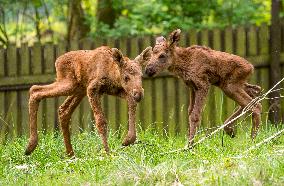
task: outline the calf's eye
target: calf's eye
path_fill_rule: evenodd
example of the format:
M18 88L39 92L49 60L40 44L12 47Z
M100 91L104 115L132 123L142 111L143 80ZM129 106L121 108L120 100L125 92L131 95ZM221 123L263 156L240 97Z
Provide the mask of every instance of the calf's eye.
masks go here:
M129 76L124 76L124 81L127 82L131 79L130 78Z
M159 57L159 59L165 59L167 57L166 54L161 54Z
M165 54L161 54L158 58L160 63L165 63L167 58L167 55Z

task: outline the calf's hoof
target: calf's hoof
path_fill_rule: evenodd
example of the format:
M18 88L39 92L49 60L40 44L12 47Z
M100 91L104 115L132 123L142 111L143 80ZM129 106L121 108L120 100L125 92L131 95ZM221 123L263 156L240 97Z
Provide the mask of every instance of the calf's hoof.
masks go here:
M38 143L37 140L38 139L34 139L30 141L26 149L24 154L26 155L30 155L35 149L36 148Z
M196 144L193 142L189 142L185 147L185 149L190 150L194 148Z
M73 150L69 152L66 152L66 155L70 158L72 159L75 158L75 155Z
M234 129L232 128L224 128L225 131L227 135L228 135L232 138L234 138L236 136L235 133Z
M136 139L136 136L126 136L122 144L124 146L128 146L134 143Z
M27 148L24 153L24 154L28 156L29 155L33 152L31 151Z
M256 132L252 132L251 134L251 138L253 142L255 141L257 134Z

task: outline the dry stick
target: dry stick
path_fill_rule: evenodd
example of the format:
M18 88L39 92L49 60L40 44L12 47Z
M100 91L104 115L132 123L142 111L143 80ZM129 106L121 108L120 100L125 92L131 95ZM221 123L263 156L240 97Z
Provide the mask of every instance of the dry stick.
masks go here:
M4 122L3 123L7 126L10 127L8 123L0 116L0 120Z
M280 89L276 89L270 92L276 92L282 90L284 90L284 88L278 88Z
M284 129L281 130L269 137L265 139L253 146L248 149L242 153L236 156L232 157L233 158L237 158L237 159L241 158L246 154L251 151L257 148L266 143L267 143L272 140L280 136L284 131Z
M226 126L233 122L245 114L252 109L255 105L261 101L266 98L266 96L270 93L283 81L284 81L284 78L283 78L278 82L270 89L264 94L253 99L242 111L243 112L228 122L222 125L210 134L202 138L194 144L194 146L202 142L206 139L210 137L215 134ZM163 153L161 153L161 155L166 154L178 152L188 150L192 148L192 146L185 145L187 146L183 148L182 148L167 152ZM189 143L193 141L193 139L189 142Z
M284 97L283 95L278 96L280 97L267 98L264 99L271 100L282 98Z
M254 106L261 101L266 98L267 95L272 92L274 88L278 86L283 80L284 82L284 78L282 79L278 82L269 90L264 94L260 96L259 96L254 99L243 109L242 113L233 119L218 128L209 135L200 139L200 140L195 143L195 145L199 144L200 143L206 139L207 138L218 132L218 131L222 129L226 126L242 116L246 113L251 110L253 106Z
M269 141L278 137L284 132L284 129L281 130L269 137L263 140L255 145L251 147L245 151L243 152L246 153L247 153L255 149L265 143L269 142Z

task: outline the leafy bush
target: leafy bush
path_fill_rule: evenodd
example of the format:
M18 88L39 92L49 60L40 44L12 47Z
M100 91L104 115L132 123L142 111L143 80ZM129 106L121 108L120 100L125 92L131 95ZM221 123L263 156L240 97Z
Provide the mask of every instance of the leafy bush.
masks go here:
M114 1L113 6L118 15L113 28L111 28L107 25L99 22L91 34L94 36L101 35L99 36L116 37L134 35L138 35L167 33L174 29L179 28L186 30L193 28L197 29L206 28L232 26L248 24L255 24L268 23L270 19L270 1L250 0L206 0L202 1L196 0L190 0L188 1L182 0L123 0L121 1Z

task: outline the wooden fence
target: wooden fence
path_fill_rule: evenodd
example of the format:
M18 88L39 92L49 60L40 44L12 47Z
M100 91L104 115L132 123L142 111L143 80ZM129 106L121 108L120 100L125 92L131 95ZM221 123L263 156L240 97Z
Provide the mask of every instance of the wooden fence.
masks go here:
M0 49L0 125L1 139L5 139L28 134L28 90L32 84L42 84L51 83L55 77L55 72L54 63L56 58L67 51L81 49L93 49L99 46L104 45L120 48L126 56L133 58L149 45L153 46L156 38L148 36L141 38L124 38L116 40L108 39L103 40L99 39L94 40L86 39L79 41L73 41L68 45L63 42L57 44L49 43L43 45L34 42L33 47L23 43L19 48L12 44L5 49ZM189 101L189 91L182 81L169 75L165 74L154 78L144 78L143 84L145 91L145 96L143 100L139 105L137 113L137 123L144 129L149 127L153 127L160 133L168 132L171 136L178 133L185 134L187 130L188 122L187 108ZM267 90L269 85L269 61L270 57L269 53L269 36L270 28L266 24L259 27L254 26L246 27L240 27L235 29L227 28L224 30L204 30L200 31L192 30L183 33L180 43L181 46L189 46L195 44L208 46L214 49L236 54L244 57L254 64L256 69L251 82L262 86L263 90ZM222 92L217 88L211 88L209 97L202 118L202 126L209 127L222 123L227 116L232 113L235 106L233 102L224 96ZM108 119L110 128L120 132L127 127L127 109L125 101L111 96L104 96L102 102L105 113ZM39 130L48 131L53 131L58 129L57 109L64 99L64 97L43 100L40 104L38 115L38 126ZM75 133L82 131L87 131L94 130L91 111L87 99L84 99L72 116L72 132ZM284 62L284 26L281 24L281 62ZM268 102L266 99L263 103L263 121L267 120ZM281 101L281 111L283 111L283 101ZM282 75L284 69L282 64L281 69Z

